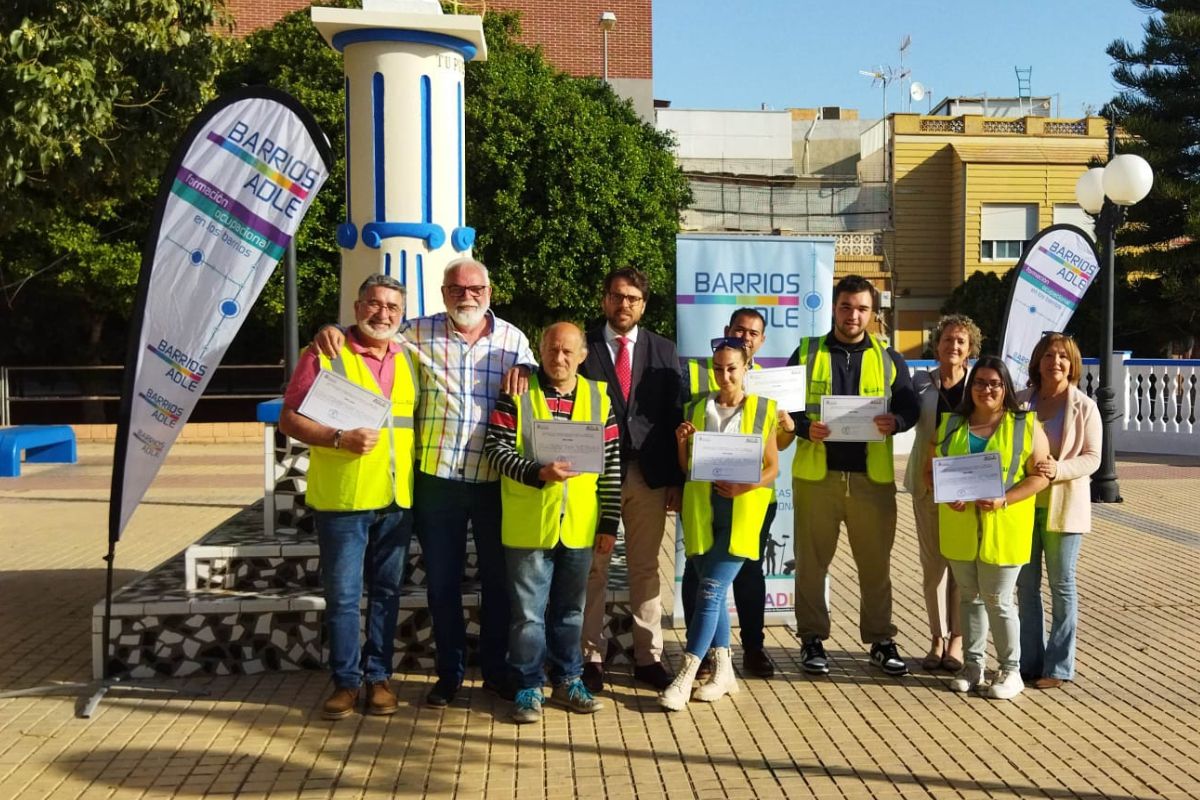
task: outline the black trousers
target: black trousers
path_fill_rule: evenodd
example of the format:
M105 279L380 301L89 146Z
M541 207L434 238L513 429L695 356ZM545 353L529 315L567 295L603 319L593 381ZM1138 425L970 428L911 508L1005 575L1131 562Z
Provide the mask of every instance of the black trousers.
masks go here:
M762 649L764 644L765 577L762 571L762 558L777 509L777 503L770 503L767 508L760 536L760 551L758 560L746 560L731 584L738 618L741 641L744 649L753 650ZM698 577L691 559L687 559L682 581L681 591L686 623L690 623L694 610L698 588Z

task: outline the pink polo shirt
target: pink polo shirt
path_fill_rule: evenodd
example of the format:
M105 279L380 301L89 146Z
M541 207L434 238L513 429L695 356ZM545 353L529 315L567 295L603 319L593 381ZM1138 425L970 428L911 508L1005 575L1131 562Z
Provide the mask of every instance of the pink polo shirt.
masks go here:
M394 382L394 355L403 345L394 339L389 341L387 351L382 359L372 353L361 343L360 335L355 325L346 329L347 336L346 343L351 351L363 357L366 364L378 383L384 397L390 397ZM320 364L317 350L310 346L301 356L284 395L284 406L293 409L299 408L320 371Z

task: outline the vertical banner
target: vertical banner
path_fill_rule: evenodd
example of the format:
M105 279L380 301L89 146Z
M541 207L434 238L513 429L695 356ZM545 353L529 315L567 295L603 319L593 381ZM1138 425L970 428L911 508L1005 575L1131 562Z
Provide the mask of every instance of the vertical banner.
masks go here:
M1016 389L1024 388L1028 377L1029 359L1035 345L1045 332L1062 332L1097 274L1099 258L1092 241L1082 229L1072 225L1060 224L1045 228L1030 241L1015 268L1019 272L1014 282L1005 318L1002 353Z
M835 249L833 237L739 236L681 234L677 236L677 328L678 350L682 359L711 356L710 340L722 333L735 309L754 307L766 317L765 339L754 360L764 367L783 366L803 337L825 335L831 328ZM791 463L794 447L780 453L779 476L776 485L778 507L762 563L767 585L766 622L778 624L794 620L793 521L791 490ZM677 598L684 564L681 530L676 545ZM676 622L682 623L682 602L675 603Z
M266 87L253 87L224 96L207 105L186 132L165 173L143 257L133 315L114 459L109 521L109 542L117 542L231 343L329 173L332 159L327 139L309 113L289 95Z

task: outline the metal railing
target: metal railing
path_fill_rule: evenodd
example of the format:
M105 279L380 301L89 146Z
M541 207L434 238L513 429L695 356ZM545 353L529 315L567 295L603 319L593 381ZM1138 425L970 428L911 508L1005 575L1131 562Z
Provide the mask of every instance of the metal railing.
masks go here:
M117 421L125 370L124 366L97 366L23 367L0 367L0 425L43 423L69 424L74 423L111 424ZM256 403L279 395L284 382L284 367L280 365L224 365L214 372L192 416L192 421L207 422L254 421Z

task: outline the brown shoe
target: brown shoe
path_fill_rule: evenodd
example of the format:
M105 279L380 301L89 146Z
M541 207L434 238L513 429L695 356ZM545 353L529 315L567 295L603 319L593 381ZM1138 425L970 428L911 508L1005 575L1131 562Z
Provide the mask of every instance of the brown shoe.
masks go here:
M674 679L674 674L667 670L661 662L655 662L651 664L635 666L634 671L634 678L638 681L649 685L659 691L663 691L671 685Z
M359 692L358 687L337 687L324 704L322 710L322 718L329 720L342 719L352 714L355 708Z
M389 715L395 713L398 709L398 700L391 688L389 680L369 682L367 689L367 713L374 715Z
M586 688L595 695L604 690L604 669L601 663L597 662L588 662L583 665L582 675L581 678Z
M1033 683L1034 688L1039 689L1052 689L1061 687L1064 681L1061 679L1050 677L1041 677L1036 679Z

